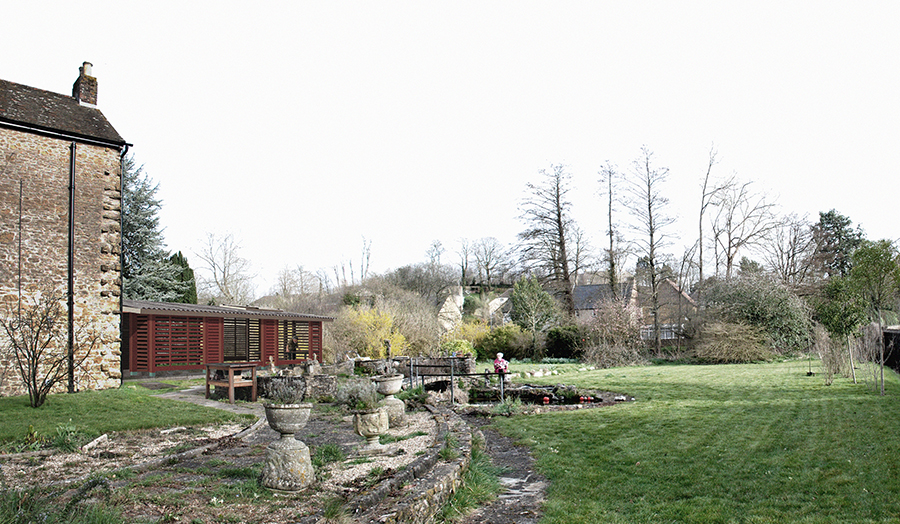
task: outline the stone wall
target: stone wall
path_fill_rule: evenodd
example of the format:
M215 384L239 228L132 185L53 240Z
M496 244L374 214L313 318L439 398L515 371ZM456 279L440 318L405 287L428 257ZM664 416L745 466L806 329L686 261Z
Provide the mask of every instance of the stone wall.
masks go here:
M7 319L17 311L20 288L23 308L33 303L37 292L51 292L65 297L67 290L68 198L70 147L71 142L0 128L0 315ZM119 319L121 284L120 251L121 240L120 223L121 198L120 156L116 149L80 144L76 146L74 296L76 333L99 336L99 342L92 350L81 371L76 373L76 389L101 389L120 385L120 334ZM24 390L8 353L0 351L0 395L23 394ZM0 342L6 347L5 335ZM57 351L64 352L66 347L59 347Z

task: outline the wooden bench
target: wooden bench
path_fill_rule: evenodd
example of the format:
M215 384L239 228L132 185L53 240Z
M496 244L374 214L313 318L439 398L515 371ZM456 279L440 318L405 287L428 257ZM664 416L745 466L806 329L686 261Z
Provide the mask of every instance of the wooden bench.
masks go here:
M218 363L214 364L206 364L206 399L210 398L210 386L228 387L229 402L234 405L235 399L234 389L237 387L251 387L251 401L257 401L257 388L256 371L257 365L254 363ZM247 370L251 371L251 378L247 379L243 378L242 373Z

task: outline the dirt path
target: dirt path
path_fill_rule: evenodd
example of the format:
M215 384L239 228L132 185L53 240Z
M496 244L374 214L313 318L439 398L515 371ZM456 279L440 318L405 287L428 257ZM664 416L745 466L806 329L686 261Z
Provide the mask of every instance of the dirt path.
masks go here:
M500 477L500 481L505 490L494 502L478 509L460 522L464 524L536 524L542 516L542 506L547 485L546 479L534 470L534 460L527 448L515 444L513 440L500 434L494 429L488 426L490 419L479 416L463 416L464 420L471 426L480 428L485 437L487 454L495 465L504 469Z

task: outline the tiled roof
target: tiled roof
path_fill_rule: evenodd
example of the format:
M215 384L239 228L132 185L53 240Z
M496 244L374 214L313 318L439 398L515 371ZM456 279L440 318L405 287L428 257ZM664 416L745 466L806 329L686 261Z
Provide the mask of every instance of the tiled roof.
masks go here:
M120 146L125 145L125 141L112 126L99 109L81 104L73 97L51 92L0 79L0 123L22 124L45 131L67 134L76 137L92 139Z
M600 284L596 285L583 285L575 286L573 293L573 297L576 310L586 310L595 309L602 304L613 300L613 295L609 284ZM628 282L618 284L618 299L624 303L630 299L633 287L632 282L630 279Z
M123 312L150 315L171 315L242 318L293 320L310 320L333 321L332 317L287 312L280 310L249 307L215 306L175 303L167 303L124 299L122 302Z

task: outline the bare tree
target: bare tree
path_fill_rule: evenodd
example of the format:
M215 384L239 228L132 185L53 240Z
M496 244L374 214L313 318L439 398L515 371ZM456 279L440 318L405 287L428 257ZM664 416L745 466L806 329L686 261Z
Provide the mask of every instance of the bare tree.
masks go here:
M244 258L240 255L240 245L231 233L223 236L219 236L213 233L208 233L200 251L196 255L203 263L206 274L201 277L200 284L201 292L206 299L225 304L247 304L254 299L255 287L253 281L255 277L251 272L251 265L249 260Z
M475 242L472 249L481 283L489 288L493 286L498 273L502 273L503 267L507 260L507 250L495 237L484 237Z
M715 242L721 249L727 280L731 279L734 265L740 250L759 245L778 224L774 212L775 204L768 202L765 194L754 193L751 188L752 181L731 184L721 190L717 214L712 225Z
M5 344L12 356L20 377L28 392L31 407L36 408L44 404L47 396L69 376L69 353L66 349L68 334L67 313L63 305L66 296L57 290L48 287L34 294L30 303L13 311L11 307L4 318L0 318L0 324L7 339ZM97 333L77 327L72 335L72 370L81 369L100 339Z
M593 254L593 249L584 231L576 225L572 228L570 243L572 256L571 273L571 279L573 284L578 281L579 275L593 271L596 267L592 262L595 258Z
M574 237L577 233L577 226L571 215L571 203L567 198L571 176L566 170L564 165L551 165L551 171L540 170L543 182L539 184L527 183L529 196L523 201L521 219L525 222L527 229L519 234L522 256L526 268L544 274L551 285L561 296L566 312L572 316L575 312L575 307L573 290L574 280L573 262L570 242L574 242Z
M795 214L790 214L778 223L777 227L773 228L766 242L761 245L762 256L767 267L784 283L789 286L796 292L801 292L809 286L814 278L814 270L816 247L811 225L805 217L800 217Z
M622 270L618 264L620 258L617 252L616 243L617 237L613 220L614 202L614 195L616 187L616 183L620 177L616 170L616 167L608 162L600 172L601 194L605 194L608 199L607 209L608 219L608 228L607 232L609 240L609 246L605 253L605 261L607 265L607 279L613 299L618 299L618 292L619 274Z
M626 204L636 222L634 229L639 236L636 245L641 257L646 263L648 287L650 288L650 311L653 321L655 346L657 353L661 353L660 322L659 314L660 310L659 288L662 281L662 248L668 243L664 229L675 221L664 212L669 200L661 193L668 174L668 168L660 168L653 165L653 153L644 145L639 156L633 163L628 182L629 198Z
M428 261L429 265L436 266L441 266L441 257L445 251L445 250L442 244L439 240L433 240L426 254Z
M466 286L468 282L468 272L471 254L473 247L466 238L459 239L460 246L458 251L460 267L460 286Z
M698 240L697 245L698 261L697 265L698 269L698 280L702 283L704 276L703 268L704 260L703 248L704 246L704 234L703 230L704 218L707 208L711 205L716 205L716 198L720 193L733 184L733 179L729 178L719 184L710 187L710 178L713 166L717 163L717 150L711 145L707 169L702 186L698 225Z
M364 281L368 276L370 264L371 253L371 249L372 241L367 239L363 236L363 243L361 255L360 274L360 282Z
M304 269L302 265L294 268L284 267L278 272L275 283L271 291L271 293L289 300L294 296L306 294L321 294L325 292L325 286L320 276Z

